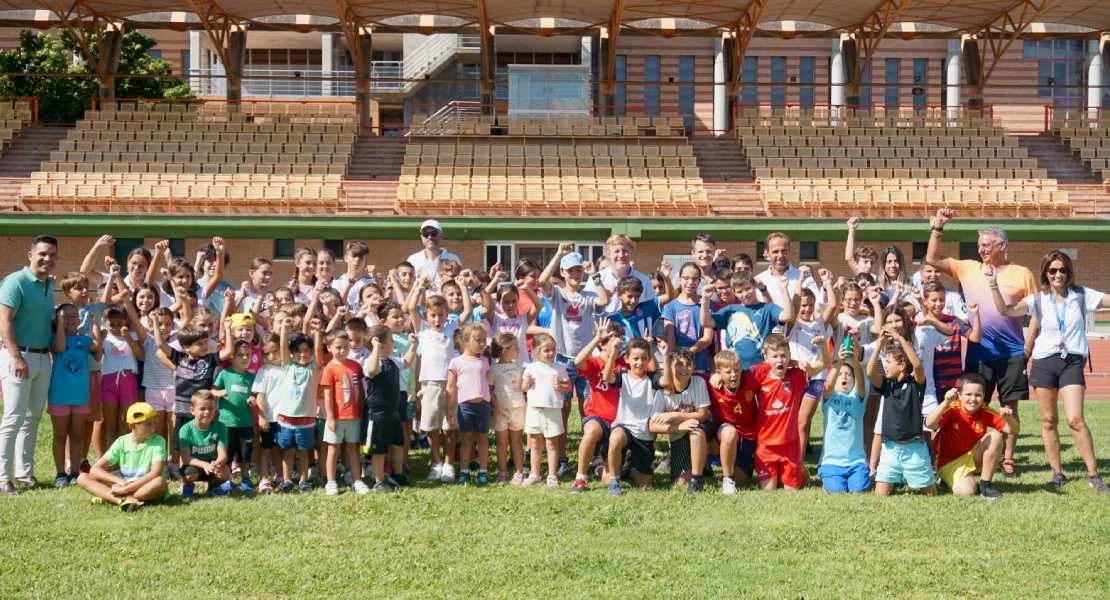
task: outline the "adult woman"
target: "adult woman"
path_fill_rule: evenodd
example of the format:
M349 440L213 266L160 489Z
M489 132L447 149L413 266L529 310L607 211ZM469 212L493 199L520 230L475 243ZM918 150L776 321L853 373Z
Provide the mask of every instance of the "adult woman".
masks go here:
M900 249L894 246L889 246L880 254L879 263L882 267L877 283L884 289L891 301L900 300L902 296L910 293L909 279L905 265L904 255Z
M136 287L147 280L147 276L152 259L152 253L143 247L136 247L129 252L123 267L124 275L123 280L128 289L134 291ZM105 235L98 238L82 262L80 270L87 277L92 288L97 288L109 280L108 273L95 271L95 262L100 252L116 242L113 237ZM113 303L118 300L113 293Z
M1073 265L1069 255L1057 250L1048 253L1042 261L1038 279L1041 290L1008 306L999 292L996 272L990 268L985 275L997 308L1004 316L1017 317L1032 313L1040 326L1031 348L1032 363L1029 373L1030 384L1035 388L1040 411L1042 436L1048 461L1053 473L1050 485L1059 487L1066 481L1061 465L1057 401L1063 402L1065 415L1077 448L1086 466L1090 486L1102 493L1110 491L1099 475L1090 431L1085 421L1083 409L1085 389L1084 367L1089 353L1084 315L1099 308L1110 308L1110 298L1101 292L1076 285ZM1026 341L1027 355L1030 346Z

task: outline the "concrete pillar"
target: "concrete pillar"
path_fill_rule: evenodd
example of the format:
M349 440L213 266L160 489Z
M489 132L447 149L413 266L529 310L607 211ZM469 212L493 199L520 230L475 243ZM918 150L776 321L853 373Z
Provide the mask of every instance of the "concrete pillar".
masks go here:
M729 127L727 93L726 84L727 80L726 63L724 52L724 40L719 37L714 40L714 66L713 121L714 137L721 137Z
M980 80L981 62L978 41L965 35L961 40L962 46L963 63L966 80L969 88L967 104L969 108L980 108L984 105L983 90L985 82Z
M98 95L102 98L115 98L115 75L118 74L124 31L110 28L105 31L103 39L104 46L101 50L102 54L100 58L103 69L103 77L100 82Z
M962 71L961 64L960 40L952 39L947 41L948 51L945 68L946 72L946 96L947 114L949 118L956 118L960 112Z
M337 91L338 87L331 78L335 75L335 62L338 37L337 33L326 32L322 34L321 43L322 60L321 65L321 76L323 79L321 83L321 95L326 97L329 96L338 95Z
M846 97L846 74L841 39L832 39L831 44L830 91L830 113L838 118L841 115Z
M229 64L225 65L225 71L227 75L227 83L226 96L229 112L237 112L240 108L240 103L242 99L242 77L246 54L246 29L240 29L230 33L229 37L228 58Z
M361 32L355 43L359 44L362 66L355 69L356 74L362 74L356 83L356 100L360 114L361 126L365 128L371 126L371 84L370 77L372 66L372 33L368 30Z
M1087 67L1087 106L1088 118L1097 119L1103 103L1102 98L1107 91L1101 87L1106 81L1106 70L1103 63L1103 57L1098 40L1090 40L1087 44L1088 48Z
M201 41L201 36L203 32L198 30L193 30L189 32L190 44L190 63L187 67L192 78L188 79L190 87L200 95L204 95L200 92L207 87L205 80L197 76L202 68L202 53L204 50Z

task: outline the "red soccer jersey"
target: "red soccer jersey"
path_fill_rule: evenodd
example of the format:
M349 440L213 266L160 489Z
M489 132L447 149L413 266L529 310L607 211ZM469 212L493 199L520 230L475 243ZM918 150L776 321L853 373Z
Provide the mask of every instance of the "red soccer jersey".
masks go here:
M796 367L788 369L784 378L778 379L771 377L771 365L761 364L748 368L743 377L750 377L758 388L756 395L758 408L758 443L762 445L782 445L796 442L798 438L798 427L800 404L807 385L807 375L805 371Z
M578 369L579 375L587 377L590 387L590 397L585 404L585 417L597 416L609 424L613 422L617 414L620 398L620 389L610 386L602 377L607 359L600 356L592 356L587 359L586 370ZM613 372L618 373L627 370L628 366L623 357L618 357Z
M710 396L710 408L714 425L718 426L726 424L732 424L741 436L750 440L755 440L758 434L755 395L755 386L751 383L754 379L742 374L740 385L736 390L731 392L726 389L717 390L707 383Z
M986 432L987 427L1002 431L1007 424L1006 420L997 412L990 408L984 406L971 415L967 414L957 399L951 408L941 415L941 419L933 441L934 452L937 457L937 468L942 467L972 450Z

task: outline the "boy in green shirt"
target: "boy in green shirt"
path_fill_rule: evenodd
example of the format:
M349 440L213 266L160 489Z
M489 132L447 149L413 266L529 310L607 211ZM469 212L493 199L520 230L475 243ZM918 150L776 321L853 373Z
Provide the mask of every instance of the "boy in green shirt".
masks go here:
M206 482L211 493L218 496L226 496L230 490L230 482L231 474L228 465L228 436L227 427L222 423L214 420L217 410L217 395L210 390L200 390L191 397L191 413L194 419L182 427L179 435L182 466L182 498L191 498L194 493L194 484L198 481Z
M254 489L249 475L255 419L251 403L251 393L255 376L247 370L252 360L252 349L250 343L245 340L238 340L232 345L231 368L220 371L213 384L215 395L220 398L218 419L227 429L228 462L234 466L239 465L242 476L239 487L242 492L253 493ZM230 480L226 486L230 488Z
M135 511L145 504L158 502L168 496L168 485L164 470L167 460L167 449L166 440L155 433L157 413L152 406L143 401L126 408L126 420L131 432L116 439L108 450L91 468L90 473L83 473L78 477L77 485L94 496L93 503L106 502L119 506L124 512ZM122 476L113 475L107 468L117 464Z

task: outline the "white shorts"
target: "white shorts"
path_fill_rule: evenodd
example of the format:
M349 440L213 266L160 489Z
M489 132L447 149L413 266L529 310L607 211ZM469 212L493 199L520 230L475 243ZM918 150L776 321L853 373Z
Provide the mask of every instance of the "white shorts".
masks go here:
M332 431L325 422L323 437L323 442L330 444L353 443L358 443L360 435L359 427L360 419L338 419L336 422L336 430Z
M439 430L456 430L458 425L452 425L447 422L446 407L447 399L446 395L445 382L441 381L426 381L421 383L421 389L418 395L421 407L420 428L421 432L429 432Z
M145 401L153 407L158 412L172 412L174 408L174 404L176 396L176 389L172 387L168 388L147 388L145 391Z
M525 429L527 406L520 406L518 407L501 407L500 411L494 414L492 429L496 432L510 430L521 431Z
M558 408L540 408L528 406L526 410L526 416L525 420L524 431L529 434L541 434L546 438L553 438L563 434L565 430L562 423L562 410Z

